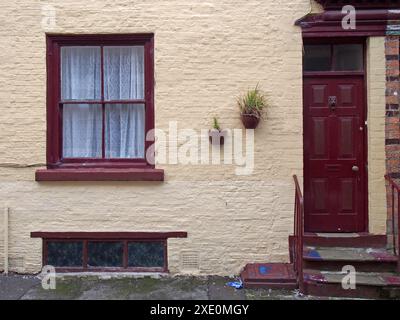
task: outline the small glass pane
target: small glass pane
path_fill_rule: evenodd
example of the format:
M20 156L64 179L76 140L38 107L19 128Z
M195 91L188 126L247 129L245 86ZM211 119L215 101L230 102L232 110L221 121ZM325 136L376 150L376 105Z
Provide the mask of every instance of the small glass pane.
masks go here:
M304 71L327 71L331 70L331 45L304 45L304 57L303 61L304 67Z
M334 71L359 71L363 70L363 44L344 44L342 45L334 45Z
M144 99L144 46L131 46L129 47L123 46L117 47L104 47L104 92L106 100L121 100Z
M101 51L100 47L61 47L61 92L62 100L100 100L101 96Z
M143 104L106 104L105 119L105 154L106 158L144 158L145 126L145 109Z
M63 158L98 158L102 156L102 110L101 105L77 104L64 104L63 109Z
M88 267L123 267L123 242L88 242Z
M164 242L132 242L128 244L128 267L146 267L148 268L155 267L163 268L165 264L164 257Z
M83 258L83 246L82 242L70 242L56 241L52 241L47 243L47 264L56 267L82 267L83 263L82 256Z

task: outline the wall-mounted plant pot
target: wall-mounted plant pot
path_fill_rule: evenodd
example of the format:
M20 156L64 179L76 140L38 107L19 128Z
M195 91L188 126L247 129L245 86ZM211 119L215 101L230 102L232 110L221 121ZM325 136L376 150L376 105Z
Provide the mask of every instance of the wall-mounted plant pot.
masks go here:
M258 126L260 119L260 118L254 115L250 114L241 114L241 119L243 124L246 129L254 129Z
M224 145L224 143L226 132L223 130L222 130L213 129L209 131L209 139L211 144L214 145Z

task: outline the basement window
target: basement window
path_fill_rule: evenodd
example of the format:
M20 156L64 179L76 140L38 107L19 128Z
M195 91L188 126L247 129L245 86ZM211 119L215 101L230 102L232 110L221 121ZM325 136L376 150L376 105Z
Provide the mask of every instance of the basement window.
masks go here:
M83 243L79 241L52 241L47 243L47 264L56 267L77 267L82 266L83 262Z
M110 242L92 241L88 241L88 267L123 267L123 256L124 242Z
M31 238L42 238L43 242L43 265L50 265L55 267L57 272L89 272L93 271L102 272L168 272L167 244L168 238L187 238L187 232L179 231L174 231L170 232L31 232Z
M154 241L109 241L87 240L78 241L58 240L44 240L44 265L50 265L55 267L59 271L142 271L167 272L166 240Z
M162 268L164 264L165 254L165 247L163 242L156 241L154 242L128 242L128 267L141 267L143 268L156 267Z

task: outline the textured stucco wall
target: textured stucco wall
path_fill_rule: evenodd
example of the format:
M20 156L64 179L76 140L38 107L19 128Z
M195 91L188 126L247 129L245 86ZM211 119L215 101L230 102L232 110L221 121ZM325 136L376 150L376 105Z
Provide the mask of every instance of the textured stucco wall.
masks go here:
M368 125L368 169L369 173L368 177L369 197L369 224L370 232L374 233L383 234L386 232L386 192L384 175L386 170L385 163L386 158L385 151L385 97L386 79L385 56L385 37L370 37L367 42L367 69L368 111L367 115Z
M247 261L288 261L287 237L292 230L293 190L292 174L302 175L302 45L300 29L294 26L294 21L310 11L309 0L291 0L283 5L277 1L222 0L218 1L164 1L160 0L132 1L123 0L53 1L43 2L23 0L19 1L6 0L0 3L3 18L0 22L1 63L0 68L0 163L45 163L46 114L45 109L45 32L62 33L122 33L155 32L155 93L156 127L167 130L169 121L178 121L179 128L210 129L213 116L218 116L223 128L242 128L235 102L237 96L258 83L269 96L270 106L266 120L255 132L255 170L252 176L235 176L235 166L162 165L166 173L166 181L162 183L124 182L38 183L34 181L34 169L0 168L0 207L10 207L10 269L19 272L38 272L41 266L41 239L30 239L30 231L188 231L188 239L170 239L168 249L170 271L184 274L183 257L198 258L200 274L237 274ZM42 14L52 12L51 4L56 12L55 26Z

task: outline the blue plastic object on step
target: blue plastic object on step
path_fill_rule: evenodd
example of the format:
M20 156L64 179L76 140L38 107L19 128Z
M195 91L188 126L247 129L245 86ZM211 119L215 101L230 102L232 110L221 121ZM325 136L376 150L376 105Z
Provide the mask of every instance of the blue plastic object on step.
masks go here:
M272 269L272 267L268 266L260 266L259 269L259 273L263 275L265 275L269 273Z
M232 287L236 289L242 289L243 287L243 283L239 278L239 281L228 282L226 285Z
M321 258L321 257L318 251L313 249L311 250L309 250L307 254L308 257L315 258Z

